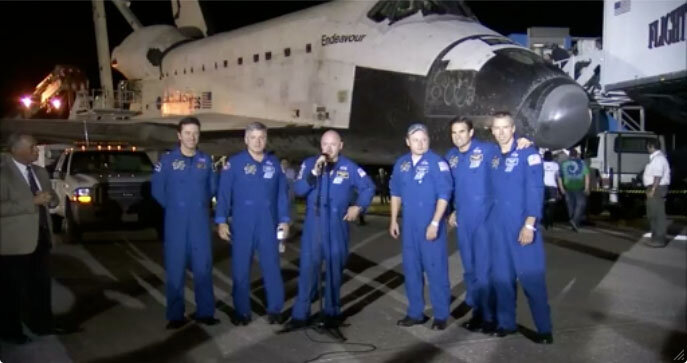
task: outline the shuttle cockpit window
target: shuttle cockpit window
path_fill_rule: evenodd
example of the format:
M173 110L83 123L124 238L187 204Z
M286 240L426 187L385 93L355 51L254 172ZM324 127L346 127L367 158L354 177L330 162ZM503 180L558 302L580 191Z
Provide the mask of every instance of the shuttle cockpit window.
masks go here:
M368 18L376 22L381 22L387 19L389 20L389 25L420 12L425 16L434 14L437 15L444 15L446 14L455 15L476 20L470 9L461 1L425 0L381 0L374 5L367 14Z

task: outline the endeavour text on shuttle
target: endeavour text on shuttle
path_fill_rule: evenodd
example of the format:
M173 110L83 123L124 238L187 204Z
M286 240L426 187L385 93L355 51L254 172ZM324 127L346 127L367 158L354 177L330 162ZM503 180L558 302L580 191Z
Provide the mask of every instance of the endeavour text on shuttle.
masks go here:
M366 34L333 34L328 36L323 33L321 40L321 45L324 46L340 43L355 42L361 42L366 36Z

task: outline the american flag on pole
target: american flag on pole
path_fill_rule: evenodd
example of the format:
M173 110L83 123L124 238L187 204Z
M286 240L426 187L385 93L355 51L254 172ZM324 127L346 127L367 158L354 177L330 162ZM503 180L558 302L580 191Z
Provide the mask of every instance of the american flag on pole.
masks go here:
M200 107L203 109L211 109L212 107L212 92L202 92L201 95Z

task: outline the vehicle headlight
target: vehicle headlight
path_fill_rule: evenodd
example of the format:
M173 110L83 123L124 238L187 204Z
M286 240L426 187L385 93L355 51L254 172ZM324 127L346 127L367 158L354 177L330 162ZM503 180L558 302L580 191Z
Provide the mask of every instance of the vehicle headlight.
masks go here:
M75 189L72 195L72 201L78 202L84 204L90 204L92 201L92 189L90 188L79 188Z

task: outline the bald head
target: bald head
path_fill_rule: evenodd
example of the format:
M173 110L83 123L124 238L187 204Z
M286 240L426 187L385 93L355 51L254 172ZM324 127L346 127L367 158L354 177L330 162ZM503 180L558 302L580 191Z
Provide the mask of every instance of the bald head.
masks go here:
M337 131L333 130L328 130L322 135L321 140L321 152L327 155L330 160L335 161L338 159L339 152L343 147L343 143L341 139L340 135Z

